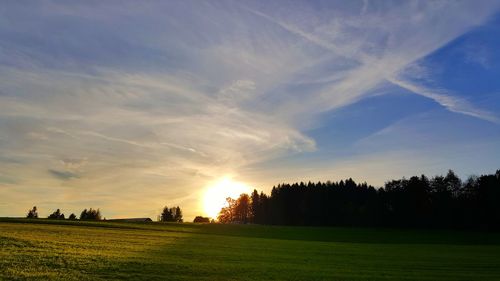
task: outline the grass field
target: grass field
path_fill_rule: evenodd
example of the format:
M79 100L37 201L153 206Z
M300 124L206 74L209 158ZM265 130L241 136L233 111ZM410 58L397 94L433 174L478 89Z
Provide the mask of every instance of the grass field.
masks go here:
M84 222L12 219L0 219L0 280L392 280L500 280L500 234L468 232L332 228L276 227L249 225L214 225L139 223Z

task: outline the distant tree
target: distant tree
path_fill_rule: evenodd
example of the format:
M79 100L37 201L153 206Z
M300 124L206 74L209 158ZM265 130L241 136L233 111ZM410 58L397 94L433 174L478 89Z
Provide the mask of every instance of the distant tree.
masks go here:
M29 210L26 217L31 219L35 219L39 217L38 216L37 208L35 205L33 208Z
M71 213L68 218L70 220L76 220L76 215L73 213Z
M86 209L84 209L81 213L79 218L82 220L88 219L87 218L88 214L87 216L88 210Z
M101 220L102 218L101 214L99 209L94 209L90 208L89 210L85 209L82 212L80 216L80 220Z
M183 218L182 211L178 205L175 209L174 220L174 221L179 222L183 222Z
M168 222L173 221L173 215L171 209L166 206L165 206L160 216L160 220L163 222Z
M162 211L159 218L161 222L183 222L183 217L181 208L179 206L175 207L169 208L166 206L165 206Z
M63 213L61 213L60 209L57 209L57 210L53 212L53 213L48 216L48 219L64 219L65 217Z
M210 223L210 218L206 217L198 216L197 215L193 221L195 223Z

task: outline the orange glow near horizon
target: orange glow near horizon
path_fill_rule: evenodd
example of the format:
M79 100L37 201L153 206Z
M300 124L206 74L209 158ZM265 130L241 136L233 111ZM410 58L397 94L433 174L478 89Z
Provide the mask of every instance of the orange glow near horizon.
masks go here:
M226 198L230 197L234 199L238 198L240 194L245 193L250 193L251 190L250 187L240 182L236 182L231 179L226 177L216 182L208 187L205 192L203 200L203 206L205 214L206 215L214 219L216 219L221 209L226 206Z

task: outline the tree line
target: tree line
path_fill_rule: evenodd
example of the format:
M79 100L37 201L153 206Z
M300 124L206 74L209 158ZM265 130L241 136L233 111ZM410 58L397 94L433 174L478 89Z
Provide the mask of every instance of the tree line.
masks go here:
M102 218L101 213L99 209L95 209L92 208L88 209L84 209L81 213L79 219L82 220L101 220ZM65 217L64 213L62 213L60 209L57 209L46 218L51 219L65 219ZM26 216L26 218L33 219L35 219L39 218L38 214L38 210L36 206L35 206L29 210ZM68 217L67 219L72 220L76 220L77 218L75 214L71 213Z
M182 209L178 206L171 208L165 206L161 213L158 217L158 221L167 222L183 222L183 218ZM82 211L79 217L80 220L103 220L100 209L89 208ZM65 219L65 215L61 211L60 209L57 209L46 218L51 219ZM34 219L39 218L38 211L37 207L35 206L29 210L25 218ZM68 216L68 220L75 220L77 219L76 215L73 213Z
M445 176L440 175L429 178L424 175L387 181L383 187L376 188L366 183L357 183L350 178L336 182L330 182L281 184L273 187L270 196L255 190L249 195L244 193L237 199L228 198L226 207L222 209L218 217L220 223L249 223L279 225L332 226L400 227L441 228L500 229L500 169L494 174L469 177L466 181L462 181L451 169Z

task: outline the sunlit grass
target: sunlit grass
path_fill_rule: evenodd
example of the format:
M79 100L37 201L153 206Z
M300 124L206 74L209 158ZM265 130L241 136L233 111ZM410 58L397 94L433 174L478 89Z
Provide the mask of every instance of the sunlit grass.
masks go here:
M148 231L129 229L84 227L32 224L20 224L10 225L2 223L0 227L2 230L0 236L2 247L0 254L2 270L8 279L16 277L39 277L43 279L79 280L86 279L96 279L94 274L107 275L107 270L112 270L123 262L144 260L148 252L157 247L163 247L184 234L180 233L167 233L159 232L152 235Z
M280 227L245 225L212 225L141 223L77 222L40 220L28 223L24 220L5 220L0 220L0 279L9 280L383 280L387 279L438 280L498 280L500 276L500 235L496 234L438 231L371 229Z

